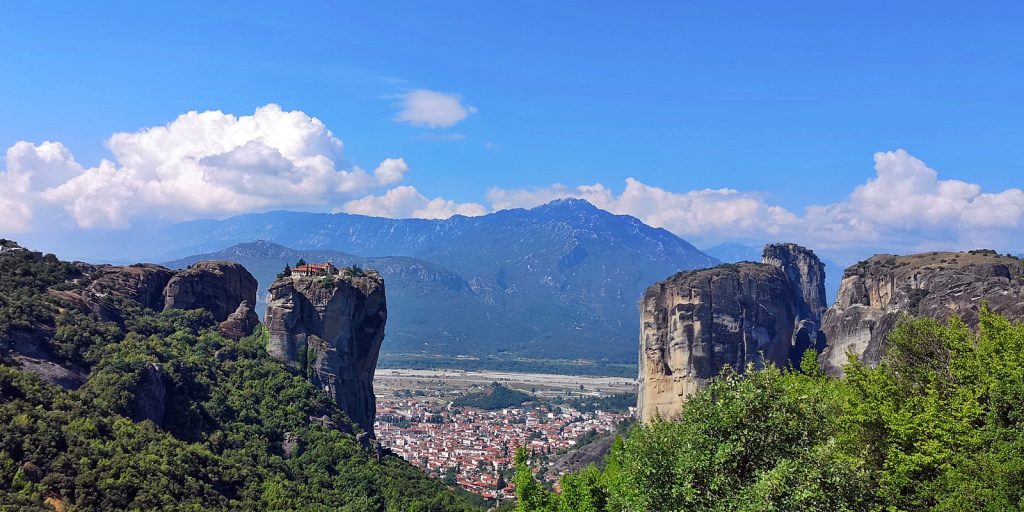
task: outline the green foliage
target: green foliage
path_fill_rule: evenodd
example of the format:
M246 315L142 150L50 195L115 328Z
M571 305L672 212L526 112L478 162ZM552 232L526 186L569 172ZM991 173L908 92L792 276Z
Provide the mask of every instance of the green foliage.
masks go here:
M335 403L299 373L290 371L267 354L265 329L237 342L222 338L211 315L203 310L154 312L122 299L111 298L124 320L124 328L63 306L45 290L74 276L76 271L52 258L28 253L2 254L0 317L8 327L55 327L51 347L60 363L91 368L86 384L74 391L47 384L35 376L0 362L0 510L40 510L46 497L59 497L68 510L269 510L454 511L475 509L468 502L406 462L386 452L381 457L356 441L356 429ZM160 423L130 420L146 407L162 412ZM289 457L283 448L286 436L299 442Z
M6 251L0 255L0 324L0 336L15 328L27 328L39 324L50 323L57 310L58 301L44 292L49 287L60 283L79 274L73 265L60 261L52 254L43 255L27 251Z
M591 467L561 478L562 497L532 497L522 510L551 510L551 503L558 502L563 510L634 511L692 510L699 511L877 510L882 511L1021 510L1024 506L1024 327L983 309L979 331L975 333L955 318L946 325L927 319L906 320L890 335L888 352L876 369L851 361L842 380L823 377L812 352L803 356L800 371L770 368L738 374L728 369L684 405L679 421L657 421L633 427L626 439L617 438L602 470ZM528 472L516 473L531 494L543 492L539 484L527 482Z
M291 265L286 264L282 271L280 272L276 275L276 279L279 279L293 275L292 274L292 270L290 266Z
M354 264L343 268L342 270L346 272L350 275L354 277L361 277L366 275L366 272L362 268Z
M455 407L471 407L488 410L494 410L518 406L532 399L530 395L524 392L510 388L494 381L490 386L488 390L483 392L471 393L459 397L451 403Z
M514 455L515 471L513 482L515 489L517 502L515 511L520 512L558 512L560 506L558 496L549 492L536 480L528 463L528 456L524 447L518 447Z

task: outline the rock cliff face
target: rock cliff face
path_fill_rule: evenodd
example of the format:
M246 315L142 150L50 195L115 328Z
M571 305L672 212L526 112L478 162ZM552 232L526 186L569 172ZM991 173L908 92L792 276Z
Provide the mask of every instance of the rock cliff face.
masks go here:
M742 372L749 362L760 368L764 360L782 365L788 361L795 317L798 307L793 286L779 267L753 263L740 263L682 273L648 288L641 303L641 348L639 362L638 414L643 421L659 415L666 418L676 415L687 396L702 388L727 365Z
M827 346L818 359L828 374L840 375L850 352L869 364L876 364L884 354L886 337L903 314L907 314L944 320L953 315L958 315L969 325L976 326L982 302L986 301L993 310L1014 319L1024 319L1024 268L1020 259L1000 255L988 249L965 252L934 252L907 256L877 255L846 269L841 284L838 299L825 315L822 326Z
M825 276L824 263L810 250L792 243L765 245L763 252L763 263L781 268L796 290L797 315L795 321L791 352L791 359L798 361L806 349L814 349L819 352L824 349L824 338L820 333L821 320L828 307L825 289Z
M742 373L750 363L759 368L767 362L782 366L798 362L804 350L815 345L821 313L825 310L824 274L822 262L810 251L794 244L773 244L764 248L764 263L740 263L681 273L648 289L641 303L641 340L638 409L641 420L649 420L657 415L668 418L677 415L687 396L701 389L727 365Z
M179 272L170 279L163 291L165 309L195 309L200 308L208 310L218 322L222 322L235 312L243 301L251 305L256 304L257 280L241 265L233 262L221 261L201 261Z
M82 272L88 276L84 288L69 290L51 290L51 293L64 299L84 312L96 314L102 320L123 323L121 313L112 299L117 296L136 301L144 307L157 311L169 309L206 309L221 325L221 331L225 336L235 339L250 334L259 320L252 306L256 303L257 281L243 266L236 263L220 261L202 261L178 272L154 264L139 264L128 266L82 266Z
M331 285L325 285L323 278L290 276L277 279L271 286L265 321L269 332L268 353L293 368L303 371L312 382L329 393L352 420L372 435L375 412L375 396L373 390L373 379L387 316L384 282L374 270L360 276L336 276Z

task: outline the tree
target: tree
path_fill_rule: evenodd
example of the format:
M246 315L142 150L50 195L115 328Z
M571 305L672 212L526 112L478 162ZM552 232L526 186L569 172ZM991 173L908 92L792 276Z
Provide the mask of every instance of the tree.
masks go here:
M303 259L305 258L300 257L296 265L297 266L303 266L307 265L307 262Z
M515 472L513 478L517 500L516 512L556 512L558 508L558 496L549 492L535 479L527 460L527 452L522 446L516 449L514 460L515 464Z

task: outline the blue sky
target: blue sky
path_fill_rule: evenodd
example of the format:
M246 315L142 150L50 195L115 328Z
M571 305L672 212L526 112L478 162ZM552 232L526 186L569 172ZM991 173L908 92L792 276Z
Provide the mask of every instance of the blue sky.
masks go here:
M113 134L166 125L185 112L213 110L244 117L269 103L319 119L345 147L332 155L338 171L358 166L370 172L387 158L401 159L408 166L400 182L382 180L349 196L299 197L288 207L408 216L425 209L393 208L371 200L347 207L362 196L381 197L394 186L414 187L421 198L479 205L485 212L503 206L527 206L551 195L551 185L603 185L616 197L631 177L654 194L728 188L804 219L808 206L847 204L854 189L876 178L877 153L900 149L938 173L938 180L959 180L979 187L952 200L971 203L981 194L997 195L1024 187L1024 12L1021 3L860 2L840 7L836 2L670 2L641 5L604 2L410 2L310 3L301 6L254 2L194 2L173 6L139 2L73 3L20 2L6 6L0 30L0 147L58 141L84 170L114 157L106 141ZM1020 242L1015 237L972 238L979 217L992 216L979 209L955 218L962 230L914 219L895 219L883 230L844 243L882 246L913 237L912 247L982 243L1010 247ZM779 228L731 219L710 222L718 231L691 226L705 217L659 216L617 200L605 206L709 243L729 238L728 232L747 240L806 232L804 226ZM399 120L411 91L444 92L462 109L465 117L449 126L425 126ZM27 206L34 224L51 205L77 218L66 194L46 194L34 183L25 187L43 196ZM241 200L233 210L195 208L180 217L218 216L281 205ZM1007 210L1006 221L986 228L1019 229L1023 217ZM998 196L996 203L1022 208L1013 194ZM87 228L124 227L130 222L91 222ZM11 182L17 178L9 153L6 166ZM822 244L828 233L806 240Z

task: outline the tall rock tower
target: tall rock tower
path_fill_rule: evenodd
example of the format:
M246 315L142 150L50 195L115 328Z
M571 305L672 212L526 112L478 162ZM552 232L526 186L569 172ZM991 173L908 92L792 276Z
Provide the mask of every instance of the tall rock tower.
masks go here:
M824 351L824 337L820 333L822 319L828 308L824 283L825 279L824 264L811 250L793 243L767 244L763 250L762 263L780 268L795 288L797 309L790 357L794 362L798 362L807 349L814 349L818 352Z
M352 420L372 436L375 411L373 380L387 317L384 281L376 271L354 273L344 269L336 272L332 270L331 276L287 276L279 278L271 285L265 322L269 332L267 349L271 356L304 373L310 381L331 395Z
M767 362L780 366L797 365L807 347L817 349L823 339L819 332L821 317L826 308L823 265L813 252L794 244L772 244L764 248L763 263L739 263L680 273L647 289L641 303L638 414L643 422L658 416L669 418L678 414L687 397L701 389L727 365L741 373L751 364L758 368Z
M678 274L647 289L641 303L641 345L639 359L638 415L643 422L658 416L669 418L677 415L688 396L701 389L727 365L742 373L749 363L759 367L768 362L783 366L788 362L797 306L793 285L777 266L744 262Z

